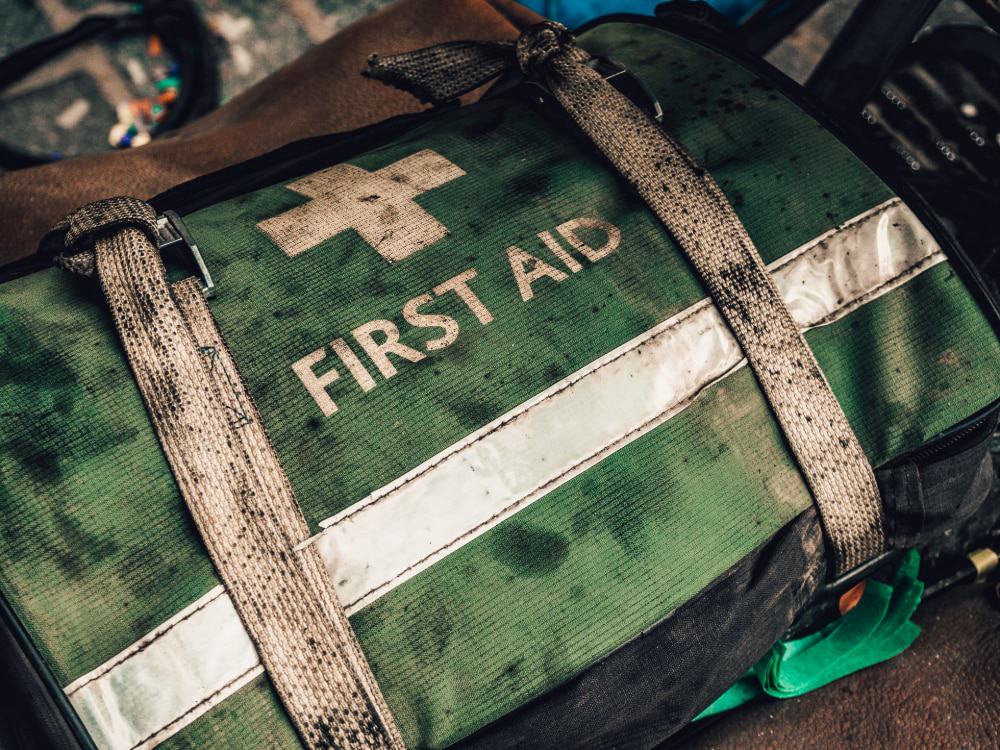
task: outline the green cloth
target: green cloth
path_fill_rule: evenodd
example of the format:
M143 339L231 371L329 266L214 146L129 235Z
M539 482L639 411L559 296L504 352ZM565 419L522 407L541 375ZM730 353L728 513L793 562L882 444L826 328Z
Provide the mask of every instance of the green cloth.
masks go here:
M911 549L905 555L891 584L869 579L860 602L842 617L816 632L798 639L780 641L750 670L698 716L696 720L733 709L763 694L779 698L795 697L828 684L847 675L894 657L911 645L921 630L910 619L920 601L924 586L918 579L919 553Z

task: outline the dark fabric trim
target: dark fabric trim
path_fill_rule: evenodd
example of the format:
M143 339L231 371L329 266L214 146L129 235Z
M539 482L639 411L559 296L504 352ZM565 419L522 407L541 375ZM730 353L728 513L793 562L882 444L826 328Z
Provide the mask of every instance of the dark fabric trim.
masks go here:
M653 748L690 721L765 653L789 626L827 574L822 532L815 509L810 508L675 612L580 675L467 738L455 747L467 750L645 748Z
M957 435L967 431L967 437L952 444L947 437L938 442L941 448L935 456L934 443L910 457L905 456L876 471L886 515L890 548L901 549L929 544L948 529L960 525L978 512L989 495L993 480L993 463L990 449L993 433L997 426L1000 410L994 409L969 427L957 430Z
M97 750L65 696L59 687L4 598L0 595L0 749L5 750Z
M463 750L501 750L507 748L651 748L660 745L683 727L749 668L782 636L822 589L837 595L839 590L820 588L826 573L825 551L816 511L812 507L671 615L578 676L456 745ZM910 456L877 470L890 532L890 545L897 549L935 544L948 532L960 554L964 534L953 532L981 512L992 486L993 466L990 447L1000 410L996 406L956 429L961 441L947 434Z

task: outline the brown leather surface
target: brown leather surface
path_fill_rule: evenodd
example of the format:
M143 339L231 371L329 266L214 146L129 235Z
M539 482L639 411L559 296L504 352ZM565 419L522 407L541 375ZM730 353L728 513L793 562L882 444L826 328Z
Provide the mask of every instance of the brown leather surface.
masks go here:
M42 235L64 216L86 202L124 194L146 199L184 181L275 149L291 141L323 134L346 131L423 107L413 96L360 76L371 52L396 53L456 39L510 39L540 18L511 0L402 0L351 25L206 116L178 130L176 134L140 148L83 157L0 175L0 264L32 253Z
M733 712L682 746L684 750L765 750L902 749L993 750L1000 747L1000 611L988 600L986 585L962 586L922 603L914 618L923 631L911 648L892 660L863 671L797 699L761 701Z

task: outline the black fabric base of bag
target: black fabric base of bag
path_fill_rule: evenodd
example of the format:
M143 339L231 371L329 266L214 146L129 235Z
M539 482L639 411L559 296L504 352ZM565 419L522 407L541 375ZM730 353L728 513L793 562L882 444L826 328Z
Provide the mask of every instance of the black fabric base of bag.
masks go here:
M6 601L0 596L0 750L96 750L65 696L18 622Z
M485 728L456 746L464 750L607 748L643 750L660 746L717 698L792 626L821 588L826 592L827 561L821 526L815 508L810 508L675 612L574 679ZM974 420L975 431L965 427L877 471L889 520L890 546L896 549L928 545L935 556L943 539L956 555L963 553L963 534L945 533L981 516L992 522L1000 508L983 508L992 487L993 463L990 447L1000 410L995 407Z
M811 507L789 524L768 543L747 557L673 614L578 677L489 726L458 745L463 750L537 750L541 748L653 748L684 726L770 648L819 586L826 572L822 533L816 510Z

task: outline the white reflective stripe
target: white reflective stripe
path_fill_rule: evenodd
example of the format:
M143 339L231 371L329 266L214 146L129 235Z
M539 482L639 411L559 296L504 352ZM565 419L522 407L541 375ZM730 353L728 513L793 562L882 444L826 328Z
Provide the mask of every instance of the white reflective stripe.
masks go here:
M707 298L667 320L547 389L343 512L321 523L325 530L314 537L345 605L361 608L682 410L700 390L745 363L738 345L713 304ZM770 268L795 321L804 328L822 324L832 315L842 315L915 265L942 259L935 242L904 205L893 199L771 264Z
M704 388L745 364L738 347L711 302L704 299L561 381L323 524L325 529L305 543L318 543L328 567L334 571L338 593L351 614L685 408ZM122 654L65 689L100 748L151 747L196 718L254 676L246 677L258 661L239 619L221 588L216 588ZM830 323L945 259L932 237L907 208L894 198L781 258L770 267L795 320L805 328Z
M220 585L113 659L64 688L81 718L100 748L153 747L263 672L257 653L236 612L231 600Z

